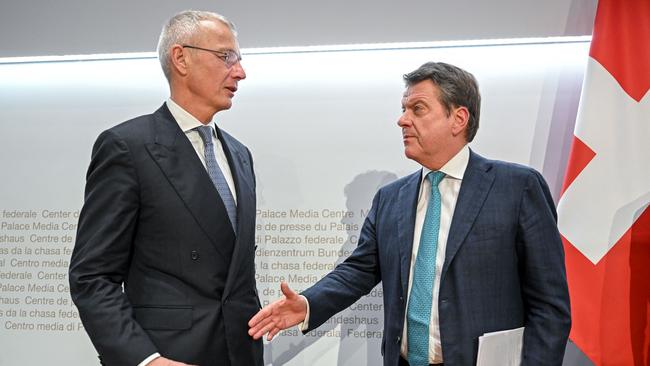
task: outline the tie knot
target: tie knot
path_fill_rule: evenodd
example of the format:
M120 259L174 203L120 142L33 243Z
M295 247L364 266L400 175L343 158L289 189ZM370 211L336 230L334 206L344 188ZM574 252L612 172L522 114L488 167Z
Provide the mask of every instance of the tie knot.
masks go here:
M205 126L200 126L196 128L204 143L205 144L212 144L212 128L213 127L204 125Z
M444 177L446 175L442 172L438 171L432 171L428 173L427 178L431 182L432 186L433 187L434 187L438 186L441 181Z

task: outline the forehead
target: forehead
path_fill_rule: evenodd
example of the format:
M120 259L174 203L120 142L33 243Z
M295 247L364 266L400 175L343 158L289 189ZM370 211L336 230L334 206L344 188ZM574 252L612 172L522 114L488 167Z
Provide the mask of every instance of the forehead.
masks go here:
M439 96L439 90L437 86L430 80L424 80L407 87L403 95L402 100L402 104L409 104L413 103L417 101L423 101L432 103L437 101Z
M220 21L216 20L202 20L200 23L200 29L197 38L207 42L212 46L216 45L219 46L231 48L235 48L237 44L236 38L228 26Z

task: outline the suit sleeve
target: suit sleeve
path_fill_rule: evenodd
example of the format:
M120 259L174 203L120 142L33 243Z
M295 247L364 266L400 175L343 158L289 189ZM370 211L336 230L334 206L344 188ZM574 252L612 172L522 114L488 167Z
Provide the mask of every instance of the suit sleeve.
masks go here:
M72 298L78 309L83 324L105 365L136 365L158 350L134 318L132 307L124 293L122 286L128 274L139 209L139 192L137 175L131 154L126 143L112 132L106 131L99 136L94 146L86 183L85 200L80 217L75 246L72 254L69 277Z
M368 294L381 280L376 231L376 220L380 197L380 190L374 198L371 210L365 220L359 236L358 246L348 258L313 286L301 293L308 299L310 312L308 326L302 333L306 333L318 327L335 314L351 305L362 296Z
M522 290L525 309L525 327L523 350L523 365L561 365L571 324L569 299L562 242L556 225L557 216L550 192L542 176L535 172L528 177L526 187L521 201L518 228L518 245L520 249Z

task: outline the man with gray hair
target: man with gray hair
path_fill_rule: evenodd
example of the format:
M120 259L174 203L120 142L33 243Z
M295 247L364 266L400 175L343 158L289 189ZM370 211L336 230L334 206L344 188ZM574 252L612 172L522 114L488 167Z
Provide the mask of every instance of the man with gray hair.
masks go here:
M426 366L430 365L475 366L477 359L478 338L485 333L523 328L522 365L561 366L570 327L570 311L562 244L556 224L555 206L543 177L531 168L481 157L468 147L479 129L480 95L475 76L453 65L431 62L404 76L407 87L402 99L402 114L397 123L400 128L406 157L420 163L421 169L382 188L376 194L359 236L358 246L350 256L316 284L298 295L285 283L281 284L284 297L261 310L250 322L249 334L256 339L267 333L269 341L281 330L300 323L304 333L312 330L368 292L381 281L383 286L384 328L381 349L385 366Z
M230 108L239 82L246 77L233 24L219 14L199 11L184 11L174 16L163 28L158 45L159 59L170 89L170 98L155 112L122 123L101 133L94 146L87 176L85 197L69 272L71 294L85 328L98 352L101 364L122 366L193 365L263 365L262 343L247 336L247 322L260 308L254 277L255 181L251 154L245 146L217 126L212 120L216 113Z

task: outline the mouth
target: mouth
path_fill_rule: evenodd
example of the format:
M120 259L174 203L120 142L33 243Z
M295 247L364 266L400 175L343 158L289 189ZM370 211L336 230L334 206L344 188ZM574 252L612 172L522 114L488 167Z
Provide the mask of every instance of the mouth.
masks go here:
M416 142L417 137L413 135L405 134L403 134L402 138L402 142L405 148L412 145L416 143L415 140Z
M225 89L231 92L232 95L234 95L237 90L237 86L226 86Z

